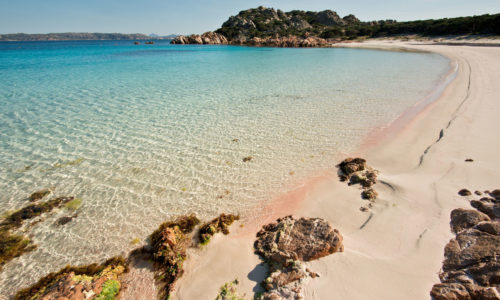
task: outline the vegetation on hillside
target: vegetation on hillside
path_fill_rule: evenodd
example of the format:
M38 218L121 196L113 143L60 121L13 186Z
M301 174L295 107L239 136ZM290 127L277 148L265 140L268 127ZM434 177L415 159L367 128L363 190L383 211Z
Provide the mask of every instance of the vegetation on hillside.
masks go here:
M324 38L349 39L360 37L379 37L415 34L424 36L467 35L477 34L486 35L500 35L500 14L478 16L402 22L398 22L394 20L386 20L362 22L352 15L341 18L334 11L328 10L317 12L295 10L287 12L270 8L258 7L258 8L241 11L238 15L230 17L216 32L225 36L230 40L287 36L296 36L300 37L315 36Z

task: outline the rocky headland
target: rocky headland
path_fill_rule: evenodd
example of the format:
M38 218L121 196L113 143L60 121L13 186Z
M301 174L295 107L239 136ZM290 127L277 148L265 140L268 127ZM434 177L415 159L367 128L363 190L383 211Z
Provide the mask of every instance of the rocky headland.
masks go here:
M318 12L294 10L289 12L261 6L257 8L245 10L240 12L223 23L221 27L214 32L207 32L201 35L194 34L186 36L182 35L175 38L170 42L174 44L242 45L253 46L284 47L326 47L338 41L362 38L413 35L433 36L442 35L500 34L500 28L497 24L500 20L500 14L448 19L402 22L398 22L394 20L384 20L363 22L351 14L341 17L334 11L326 10Z

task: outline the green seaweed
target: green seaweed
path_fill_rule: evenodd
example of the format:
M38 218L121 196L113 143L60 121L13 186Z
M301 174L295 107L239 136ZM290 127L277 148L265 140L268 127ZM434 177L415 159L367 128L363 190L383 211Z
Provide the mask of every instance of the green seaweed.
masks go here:
M236 286L239 282L236 278L234 281L226 283L222 286L221 287L220 286L219 293L215 299L216 300L244 300L244 298L238 295L236 288Z
M85 274L80 274L82 275L77 275L73 276L73 281L75 281L75 283L86 282L91 282L93 278L92 276L89 276Z
M70 210L76 210L80 207L82 203L82 199L80 198L76 198L70 201L65 204L65 208L69 209Z
M120 282L116 280L110 279L112 280L107 280L103 285L103 286L101 293L94 299L99 300L114 300L118 293L120 289Z

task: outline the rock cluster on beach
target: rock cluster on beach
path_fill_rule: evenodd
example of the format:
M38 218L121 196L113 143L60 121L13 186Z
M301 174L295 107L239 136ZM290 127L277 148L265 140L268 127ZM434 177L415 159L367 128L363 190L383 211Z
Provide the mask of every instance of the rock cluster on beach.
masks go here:
M437 300L500 299L500 189L489 193L490 197L484 197L479 200L472 200L471 205L476 209L456 209L451 212L451 230L457 235L445 246L445 259L443 263L442 271L439 276L442 283L434 285L431 291L431 296Z
M263 300L286 299L302 299L302 287L309 278L313 278L319 275L306 268L302 262L314 260L334 253L343 251L342 236L338 230L332 228L328 222L319 218L303 218L297 219L291 216L278 219L276 222L264 226L257 234L257 239L254 244L255 252L261 256L268 264L270 268L270 275L261 283L266 291L262 296Z
M362 189L361 197L373 203L378 196L378 194L372 187L377 181L377 175L378 171L372 168L366 164L366 160L362 158L347 158L337 165L339 170L338 174L341 181L346 182L350 185L354 185L358 184L361 185Z

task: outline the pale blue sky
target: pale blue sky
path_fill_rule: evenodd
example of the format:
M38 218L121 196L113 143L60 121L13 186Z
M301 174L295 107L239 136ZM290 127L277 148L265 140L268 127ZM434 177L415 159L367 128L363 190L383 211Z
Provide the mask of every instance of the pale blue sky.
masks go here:
M182 33L180 34L199 33L216 29L231 15L237 14L241 10L256 7L260 5L288 11L294 9L320 11L328 8L336 11L342 16L352 13L363 21L385 19L409 20L473 15L489 13L491 14L500 13L500 0L352 0L260 0L137 0L0 0L0 33L91 32L154 33L161 34Z

